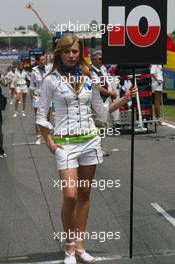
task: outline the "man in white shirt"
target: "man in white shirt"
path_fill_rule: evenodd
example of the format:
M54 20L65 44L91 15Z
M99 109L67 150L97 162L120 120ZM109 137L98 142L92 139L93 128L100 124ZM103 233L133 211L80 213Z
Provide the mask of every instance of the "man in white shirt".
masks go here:
M152 92L154 92L155 96L154 103L155 113L155 117L158 121L158 124L161 125L160 112L161 100L163 88L163 69L162 65L151 65L151 71L150 71L152 79Z
M103 65L102 64L102 52L100 51L96 51L91 54L92 67L93 75L99 78L99 81L98 88L100 92L100 94L104 102L108 97L113 97L115 98L117 94L116 93L112 87L111 82L108 81L109 77L106 67Z
M91 58L92 64L93 78L95 77L97 81L97 86L104 104L107 103L109 97L113 99L115 99L117 95L116 91L113 89L111 79L110 82L109 79L111 77L112 80L112 78L114 77L110 76L109 75L105 66L103 65L102 64L102 52L99 50L92 53ZM101 128L104 127L104 124L98 120L98 116L95 116L95 120L94 120L97 127ZM111 153L107 150L103 148L102 147L103 156L109 156L110 154Z
M32 69L32 71L30 81L30 86L31 94L33 101L33 105L35 116L36 118L36 113L39 106L39 100L41 92L41 88L43 81L44 77L45 77L49 70L47 66L46 65L46 60L45 55L42 54L37 57L37 66ZM41 134L38 125L35 125L36 135L36 143L38 146L41 142Z

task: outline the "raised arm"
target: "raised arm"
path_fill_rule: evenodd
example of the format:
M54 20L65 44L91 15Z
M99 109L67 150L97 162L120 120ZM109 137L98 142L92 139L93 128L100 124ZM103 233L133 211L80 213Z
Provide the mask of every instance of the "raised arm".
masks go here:
M105 107L100 95L100 94L97 88L94 85L92 92L92 107L98 115L99 115L103 122L107 122L108 113L114 112L117 109L122 106L126 103L131 100L133 96L135 96L137 91L137 87L133 87L128 90L123 97L120 98L112 102L109 106L109 108Z

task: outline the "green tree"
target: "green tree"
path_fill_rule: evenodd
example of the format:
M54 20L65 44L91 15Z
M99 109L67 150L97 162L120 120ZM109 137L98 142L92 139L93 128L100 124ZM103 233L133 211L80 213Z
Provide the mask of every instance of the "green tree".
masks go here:
M52 51L52 48L51 37L47 31L42 27L41 28L38 24L34 23L33 25L28 25L27 28L28 30L32 30L34 31L40 36L42 44L42 48L47 52ZM22 26L17 27L19 28L15 28L15 30L24 29L26 28Z
M38 33L41 39L42 43L42 47L44 50L50 52L48 51L52 51L52 45L51 40L52 40L50 36L47 31L43 28L40 28L37 33Z
M17 27L16 26L15 30L26 30L26 27L25 27L21 25Z
M98 28L98 22L96 20L92 20L90 23L90 31L95 31L93 30Z

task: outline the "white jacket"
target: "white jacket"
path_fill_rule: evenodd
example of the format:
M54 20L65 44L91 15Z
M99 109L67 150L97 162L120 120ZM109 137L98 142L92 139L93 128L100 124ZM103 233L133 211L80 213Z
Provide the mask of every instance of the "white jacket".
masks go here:
M21 87L25 87L26 89L27 85L26 79L27 77L27 72L24 70L23 69L21 73L19 70L16 70L14 78L14 80L17 86Z
M33 90L36 96L39 96L41 91L40 92L42 84L44 78L48 72L49 69L46 65L45 68L45 73L42 74L38 68L38 66L37 66L33 68L32 71L30 79L30 89Z
M78 94L78 96L74 91L74 90L68 82L61 82L61 75L56 71L44 79L41 91L40 101L39 104L40 106L37 111L36 123L49 129L54 129L51 123L47 121L47 113L48 113L51 101L53 101L55 108L55 125L54 134L57 135L76 134L80 134L84 133L84 131L88 132L92 131L96 128L92 116L92 111L91 107L95 110L104 122L107 122L108 110L104 106L98 90L96 88L95 84L92 84L89 78L82 85Z
M11 71L10 72L9 71L5 77L8 83L9 83L9 87L12 88L16 87L15 86L15 72Z

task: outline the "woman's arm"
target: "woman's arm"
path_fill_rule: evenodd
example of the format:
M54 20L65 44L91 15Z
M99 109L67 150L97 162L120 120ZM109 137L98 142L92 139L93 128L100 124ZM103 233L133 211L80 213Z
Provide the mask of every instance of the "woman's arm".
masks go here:
M50 130L54 129L53 128L52 124L49 122L47 117L50 106L53 96L55 88L51 80L48 76L43 82L41 89L41 93L39 99L39 107L37 110L36 120L36 124L40 125L49 129Z
M126 91L125 95L119 99L114 101L110 104L108 109L105 107L99 92L97 88L95 87L93 87L92 90L92 102L91 100L92 107L97 114L99 115L103 122L107 122L108 113L110 113L114 111L125 104L126 103L131 100L133 96L135 96L137 91L137 87L133 87Z
M3 75L0 75L0 84L4 86L7 86L7 82Z
M49 129L40 125L39 125L41 133L48 147L53 154L54 154L56 150L58 147L63 149L63 146L58 144L55 144L50 133Z
M133 96L134 97L136 95L137 91L137 87L133 87L129 89L125 92L125 95L117 100L113 101L110 105L109 107L109 111L110 113L114 111L122 106L131 100Z
M53 128L52 124L49 122L47 117L50 106L51 100L52 100L55 88L52 82L48 76L43 82L43 84L41 88L41 92L39 104L39 108L37 109L36 122L39 126L41 131L41 133L48 147L52 153L55 153L57 147L64 148L60 145L55 144L50 133L50 130L54 129Z
M97 87L100 92L101 93L107 96L112 97L116 97L117 94L116 93L114 89L112 90L114 91L109 91L103 87L101 85L97 84Z
M161 81L157 79L156 74L151 74L151 77L156 81L158 85L161 85L162 82Z
M161 85L162 82L157 78L157 71L159 70L158 65L152 65L150 71L151 76L153 80L157 82L158 85Z
M119 98L119 99L112 102L109 106L109 113L111 113L115 111L115 110L119 108L125 104L129 101L124 95L123 97Z

